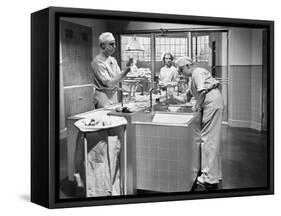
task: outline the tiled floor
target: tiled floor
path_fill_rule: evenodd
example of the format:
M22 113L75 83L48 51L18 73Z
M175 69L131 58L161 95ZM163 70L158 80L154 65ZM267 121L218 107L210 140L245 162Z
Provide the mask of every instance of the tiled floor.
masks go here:
M222 153L222 173L223 181L219 185L218 189L235 189L239 188L262 187L267 185L267 138L266 133L262 133L252 129L242 128L234 128L223 126L221 147ZM67 169L66 146L66 142L64 139L61 143L60 156L60 179L61 191L60 189L61 198L72 197L80 191L75 190L75 185L73 182L69 182L67 178ZM195 191L204 189L197 185L194 189Z

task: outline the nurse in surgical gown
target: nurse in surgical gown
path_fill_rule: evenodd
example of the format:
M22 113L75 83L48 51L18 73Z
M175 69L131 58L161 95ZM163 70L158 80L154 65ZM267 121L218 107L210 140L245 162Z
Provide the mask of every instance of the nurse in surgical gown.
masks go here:
M211 73L203 68L193 66L192 60L188 57L181 57L176 61L176 65L178 68L180 73L182 73L186 76L191 77L189 85L191 86L186 96L178 96L174 94L169 95L176 100L182 102L186 102L190 100L191 96L194 96L196 100L196 104L194 105L193 110L202 112L201 133L201 175L197 179L198 183L205 185L212 184L217 184L222 178L221 169L220 146L220 140L222 116L223 109L224 107L221 93L218 88L219 82L212 77Z
M160 81L159 84L165 86L169 84L176 83L179 81L178 73L176 68L174 67L172 63L174 58L172 54L169 52L167 52L163 54L163 59L162 57L164 64L165 62L165 66L160 69L159 78Z

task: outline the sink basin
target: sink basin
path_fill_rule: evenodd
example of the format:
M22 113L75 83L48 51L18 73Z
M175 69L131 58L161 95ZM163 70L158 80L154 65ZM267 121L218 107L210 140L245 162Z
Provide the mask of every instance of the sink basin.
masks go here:
M169 111L172 112L176 112L182 107L178 106L171 106L171 104L168 108Z
M178 124L186 124L195 116L191 115L178 114L160 113L155 113L155 114L152 121L154 123L161 123Z
M192 106L186 105L170 105L168 108L168 109L170 112L185 113L190 113L194 112L192 110Z
M155 104L154 106L153 104L153 109L151 110L156 111L166 112L177 113L193 113L192 108L193 107L188 104ZM148 111L151 108L147 108Z
M160 104L162 103L153 105L153 110L156 111L168 111L168 109L169 105L167 104Z

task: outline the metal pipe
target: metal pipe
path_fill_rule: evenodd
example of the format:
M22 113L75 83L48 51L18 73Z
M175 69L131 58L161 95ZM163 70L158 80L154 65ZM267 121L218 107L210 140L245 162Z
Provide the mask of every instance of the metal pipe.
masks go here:
M135 92L136 92L138 87L140 86L142 90L141 95L144 95L144 88L142 84L138 82L135 86L133 93L133 96L135 96Z
M115 86L113 90L113 91L116 90L120 92L121 102L121 107L123 107L123 89L117 86Z
M160 90L155 87L153 87L149 90L150 98L150 111L152 111L152 92L153 90L157 90L157 92L160 92Z

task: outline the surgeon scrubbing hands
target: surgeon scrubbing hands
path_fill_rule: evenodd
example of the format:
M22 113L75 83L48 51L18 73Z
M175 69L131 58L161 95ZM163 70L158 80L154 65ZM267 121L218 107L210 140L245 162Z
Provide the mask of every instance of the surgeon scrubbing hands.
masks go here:
M168 97L171 100L176 102L177 103L185 103L190 102L190 101L192 97L191 93L189 91L186 93L179 95L175 92L171 91L167 91ZM205 93L206 92L202 92L201 94L196 101L196 102L192 107L192 111L194 112L201 111L203 102L204 101Z
M172 94L169 96L179 102L187 102L192 95L197 100L192 110L197 111L201 110L202 115L201 122L201 170L196 182L209 188L210 185L215 186L222 180L221 163L220 140L222 116L224 105L221 93L220 94L219 83L215 78L213 78L210 72L203 68L195 65L191 58L185 56L183 57L179 57L175 62L180 74L182 74L189 78L190 78L189 89L187 95L176 95Z

